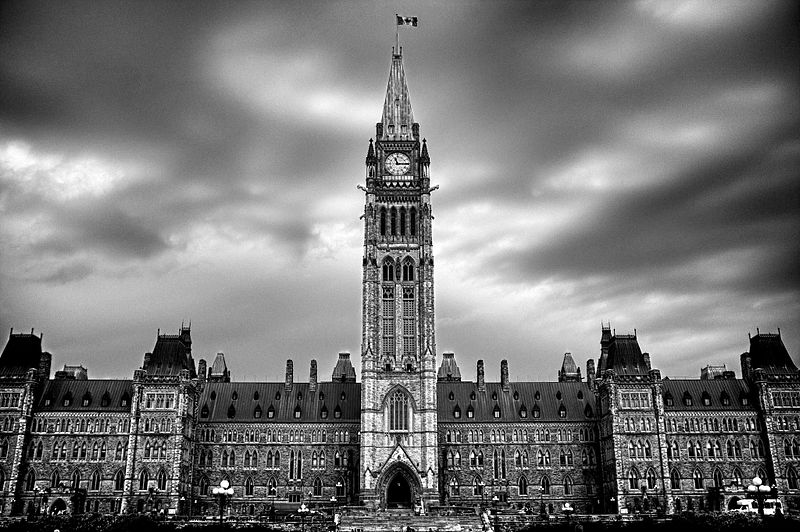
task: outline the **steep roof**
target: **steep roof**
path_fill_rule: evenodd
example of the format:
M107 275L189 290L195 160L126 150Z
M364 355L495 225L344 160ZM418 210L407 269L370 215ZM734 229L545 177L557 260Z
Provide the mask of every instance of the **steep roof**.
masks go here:
M439 381L461 381L461 375L460 370L455 360L454 353L444 353L440 367L438 371L437 377Z
M131 408L133 385L131 380L109 379L76 380L71 379L59 379L49 381L39 399L36 411L44 411L51 412L58 411L81 412L129 412ZM83 405L83 399L87 392L90 399L88 407ZM122 400L124 396L127 397L127 404L123 405ZM65 398L70 398L69 404L65 405Z
M293 383L291 390L287 392L285 382L209 382L205 386L199 400L200 414L198 419L201 423L206 422L313 423L360 423L361 397L360 383L352 382L319 382L315 393L309 392L309 383ZM274 417L269 418L267 412L271 406L274 410ZM261 409L262 417L255 417L256 407ZM298 406L300 410L300 417L295 417L295 410ZM338 407L341 417L334 415ZM207 406L208 416L202 415ZM327 417L323 417L323 410L327 410Z
M410 98L405 76L401 54L393 54L382 116L383 136L378 140L412 140L412 128L414 121ZM393 126L391 134L389 126Z
M715 379L711 380L693 379L674 379L665 378L663 382L665 403L665 411L719 411L755 409L755 402L748 385L744 379ZM691 398L691 405L685 404L684 399L685 395ZM709 399L709 404L705 405L703 400L704 396ZM672 398L672 405L667 400L668 396ZM748 403L743 405L743 399ZM729 404L725 404L726 398Z
M155 346L146 363L144 369L151 375L176 375L183 369L189 370L191 378L196 377L195 365L191 355L191 339L189 329L182 327L178 335L158 334Z
M645 361L636 336L635 335L615 335L611 338L605 365L605 370L612 369L618 374L625 375L647 374L649 370Z
M793 373L799 370L792 360L781 338L780 333L760 333L750 338L750 348L749 352L751 360L751 366L753 369L760 368L768 371L777 372L788 372Z
M344 353L339 353L339 357L332 374L332 381L337 382L356 382L356 373L354 368L350 359L350 353L342 352Z
M510 382L508 392L503 390L500 382L486 382L486 391L479 391L477 383L469 381L453 382L444 382L437 383L438 415L438 423L457 423L511 423L552 421L565 422L586 421L594 418L595 413L594 396L589 386L582 382ZM467 417L467 411L470 406L474 409L474 418ZM500 409L500 418L494 418L495 406ZM538 418L533 415L534 408L538 408L540 414ZM527 417L519 415L524 405ZM563 406L565 417L561 417L559 412ZM460 411L460 417L455 416L456 406ZM587 416L587 405L593 417Z
M25 374L29 368L38 368L42 354L41 337L33 334L21 333L15 334L11 333L8 341L0 357L0 375L16 375Z

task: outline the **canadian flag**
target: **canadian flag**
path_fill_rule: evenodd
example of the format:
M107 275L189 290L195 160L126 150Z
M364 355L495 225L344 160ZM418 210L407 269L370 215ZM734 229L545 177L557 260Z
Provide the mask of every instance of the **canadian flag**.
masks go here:
M409 25L414 27L418 26L418 17L403 17L399 15L396 15L397 24L398 26Z

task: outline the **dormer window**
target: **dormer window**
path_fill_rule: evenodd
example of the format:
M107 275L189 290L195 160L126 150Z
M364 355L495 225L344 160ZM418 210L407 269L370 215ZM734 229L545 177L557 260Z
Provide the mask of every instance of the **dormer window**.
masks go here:
M238 393L235 391L233 391L231 397L232 401L236 401L238 398Z
M577 394L577 398L580 400L582 400L584 396L582 391L580 389Z
M474 418L474 409L471 404L467 409L467 418L471 419Z
M91 405L91 394L87 392L83 395L82 399L82 403L81 403L83 407L87 407Z
M52 397L48 396L49 397L45 397L44 402L44 406L51 406L52 402Z
M711 399L708 393L704 392L702 395L702 404L705 406L710 406L711 404Z
M209 396L211 401L215 401L216 397L216 392L212 390Z
M323 419L327 419L328 417L328 410L326 406L324 404L320 412L320 417Z
M101 406L104 407L108 407L110 403L110 396L108 392L105 392L101 398Z
M270 419L274 418L275 416L275 410L273 406L271 405L270 405L267 411L267 418Z
M720 398L721 404L725 406L730 406L731 403L729 395L725 392L723 391Z
M282 398L281 397L280 391L278 391L275 396L275 400L278 401Z
M559 417L562 418L566 418L567 416L567 412L565 407L562 403L559 408Z
M456 405L453 411L453 414L454 418L459 419L461 418L461 410L459 406L457 405Z
M537 390L534 395L534 399L538 401L539 399L540 401L540 392Z
M297 401L302 401L302 397L303 397L301 392L298 392L297 397Z
M334 410L334 418L337 419L341 418L342 413L341 412L341 408L337 405Z
M209 406L205 403L201 409L201 413L200 414L202 418L208 418L210 414Z
M254 410L254 418L259 419L262 417L262 407L261 409L260 405L257 405Z
M522 407L520 409L519 414L521 418L527 418L528 414L528 412L525 406L523 404Z
M664 399L666 407L667 406L674 406L674 400L672 395L671 394L667 394Z
M63 403L61 404L66 407L71 406L72 400L73 399L72 395L69 391L64 397L63 399Z
M130 397L127 392L125 393L124 393L120 400L120 407L127 407L130 403Z
M740 401L741 399L741 404L744 406L748 406L749 404L749 398L746 396L741 396Z
M231 419L235 418L236 414L236 410L232 403L228 409L227 413L227 417L230 419Z
M475 391L472 391L470 395L470 400L474 400L476 399L476 395Z
M587 404L584 411L585 417L589 418L593 417L593 411L590 405L588 404Z
M454 400L454 393L451 391L450 390L448 397L450 401Z
M538 405L534 405L533 410L532 408L533 418L540 418L541 416L541 411L539 406Z
M300 419L302 414L302 412L300 407L299 405L295 407L294 412L294 418L296 419Z
M513 394L513 399L516 400L514 401L519 400L519 395L518 391L515 390Z
M344 401L345 399L346 401L346 395L344 391L343 391L340 396L340 400Z
M495 405L494 409L493 410L493 417L497 419L499 419L501 416L501 411L498 405Z
M560 400L562 399L562 396L561 391L557 391L556 396L557 399Z
M686 406L693 406L693 400L691 395L687 392L684 393L683 398L683 404Z
M494 400L497 400L497 393L495 392L493 392L491 397L493 401Z
M260 396L258 391L256 389L255 393L254 391L253 400L258 401Z

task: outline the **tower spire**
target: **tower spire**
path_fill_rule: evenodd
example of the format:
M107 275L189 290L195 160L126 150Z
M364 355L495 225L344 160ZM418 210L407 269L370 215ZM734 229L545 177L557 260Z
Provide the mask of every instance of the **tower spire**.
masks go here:
M411 140L414 121L411 103L403 66L402 57L399 53L393 53L392 60L381 121L382 131L378 140Z

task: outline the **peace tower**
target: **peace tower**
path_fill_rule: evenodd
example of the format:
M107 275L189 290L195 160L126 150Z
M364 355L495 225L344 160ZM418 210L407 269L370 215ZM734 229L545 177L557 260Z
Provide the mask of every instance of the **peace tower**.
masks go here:
M362 303L362 332L361 493L365 504L404 505L416 500L437 501L437 448L436 347L435 343L432 232L430 196L429 156L425 139L420 140L419 125L414 120L400 49L393 52L381 121L376 124L376 139L370 141L366 161Z

